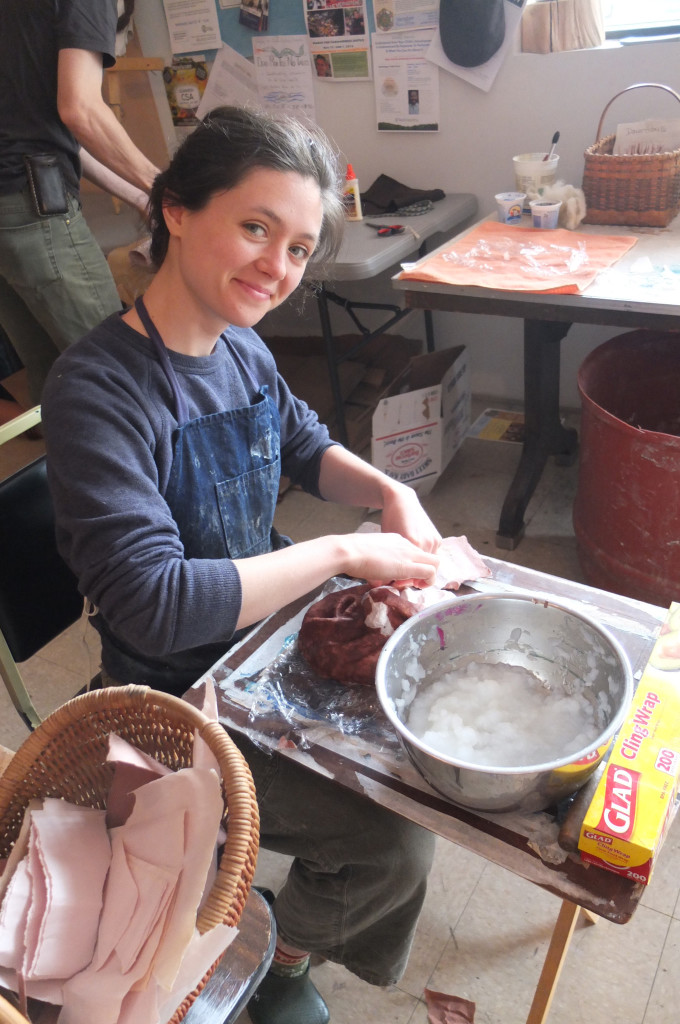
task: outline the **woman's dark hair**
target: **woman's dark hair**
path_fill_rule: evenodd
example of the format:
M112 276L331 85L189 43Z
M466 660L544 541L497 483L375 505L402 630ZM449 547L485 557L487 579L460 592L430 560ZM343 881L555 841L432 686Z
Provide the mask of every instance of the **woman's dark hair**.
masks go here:
M176 204L194 212L203 209L213 196L236 187L250 172L258 168L270 168L311 178L320 188L323 213L323 220L318 244L308 264L308 274L317 273L334 258L340 245L344 225L343 184L337 158L326 136L315 125L303 123L291 117L280 117L241 108L224 106L214 109L181 144L167 168L156 177L150 194L149 207L149 225L151 232L151 258L158 268L167 254L169 234L163 215L163 207Z

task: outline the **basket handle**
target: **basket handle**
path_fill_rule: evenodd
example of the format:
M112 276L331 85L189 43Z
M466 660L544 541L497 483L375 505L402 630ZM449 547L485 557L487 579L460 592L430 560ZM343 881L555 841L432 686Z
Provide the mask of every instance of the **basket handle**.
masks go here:
M596 137L596 144L601 138L601 132L604 119L607 112L612 103L620 96L626 92L634 89L643 88L658 88L668 92L676 98L680 103L680 95L671 88L665 85L658 83L637 83L623 89L613 97L607 104L602 112L598 126Z

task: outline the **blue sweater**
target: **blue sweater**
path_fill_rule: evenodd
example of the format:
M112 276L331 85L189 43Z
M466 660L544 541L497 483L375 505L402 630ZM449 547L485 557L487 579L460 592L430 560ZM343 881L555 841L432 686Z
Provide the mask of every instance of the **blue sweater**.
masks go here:
M100 610L94 621L102 637L102 663L115 679L181 693L238 639L235 629L241 606L240 577L231 559L185 558L179 532L164 497L172 464L173 437L177 424L172 393L150 341L114 314L58 358L44 390L42 411L47 448L48 477L55 508L59 551L78 579L81 592ZM278 374L273 357L254 330L229 327L227 335L260 387L265 383L280 412L282 472L307 491L317 495L321 456L331 443L328 432L305 403L295 398ZM194 357L168 352L189 407L189 419L249 405L253 397L251 381L244 380L222 337L209 357Z

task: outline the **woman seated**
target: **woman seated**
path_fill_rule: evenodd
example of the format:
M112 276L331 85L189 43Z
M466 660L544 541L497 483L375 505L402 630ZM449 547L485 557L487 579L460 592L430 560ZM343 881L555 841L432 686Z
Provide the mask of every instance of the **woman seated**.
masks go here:
M342 180L337 159L324 135L314 126L228 107L216 109L185 141L155 182L150 199L151 256L158 270L146 292L129 311L112 315L61 356L53 368L42 400L48 471L56 513L59 548L96 613L92 620L101 635L104 684L137 683L180 695L255 623L338 573L377 582L411 579L433 582L441 538L411 489L395 482L332 440L313 412L291 394L253 326L336 254L343 225ZM310 951L337 962L376 985L394 984L403 972L424 895L433 838L417 826L235 735L254 775L261 810L261 844L296 858L274 906L279 939L274 964L249 1009L254 1024L323 1024L329 1011L308 977ZM330 535L295 544L277 534L273 523L280 473L321 499L382 509L381 534Z

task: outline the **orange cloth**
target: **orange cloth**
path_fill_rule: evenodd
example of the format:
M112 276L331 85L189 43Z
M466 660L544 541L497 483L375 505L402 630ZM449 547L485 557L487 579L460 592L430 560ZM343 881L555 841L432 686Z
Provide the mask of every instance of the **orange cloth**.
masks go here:
M578 233L563 229L547 230L528 227L515 227L492 221L478 225L449 248L427 258L417 265L402 271L398 279L428 281L454 285L484 287L501 290L559 293L577 293L586 289L600 272L610 267L636 243L636 237Z

